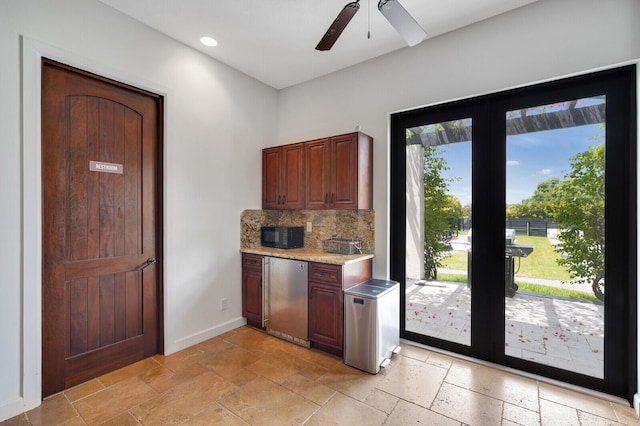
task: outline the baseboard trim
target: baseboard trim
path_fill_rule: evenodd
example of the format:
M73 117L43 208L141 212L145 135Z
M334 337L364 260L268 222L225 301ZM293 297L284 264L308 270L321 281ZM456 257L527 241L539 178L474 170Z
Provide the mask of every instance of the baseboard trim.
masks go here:
M171 346L165 346L165 355L169 355L199 343L239 327L246 325L246 319L241 317L240 317L201 331L179 339L175 340Z
M23 398L20 397L5 401L0 401L0 422L7 420L25 412L26 411Z

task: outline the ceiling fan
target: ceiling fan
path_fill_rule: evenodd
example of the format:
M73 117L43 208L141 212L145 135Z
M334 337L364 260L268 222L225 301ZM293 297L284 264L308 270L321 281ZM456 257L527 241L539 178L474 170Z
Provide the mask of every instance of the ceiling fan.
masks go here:
M426 37L426 33L415 20L397 0L380 0L378 4L378 9L404 39L410 47L422 42ZM315 50L325 51L330 50L337 40L347 25L359 9L359 0L356 0L345 5L324 35L316 47Z

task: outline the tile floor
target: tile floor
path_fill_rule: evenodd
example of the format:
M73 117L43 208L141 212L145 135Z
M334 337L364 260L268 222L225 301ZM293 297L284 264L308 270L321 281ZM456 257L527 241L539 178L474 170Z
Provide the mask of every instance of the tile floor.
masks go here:
M597 378L604 378L604 307L600 304L537 295L518 291L513 298L505 298L505 351L507 355L577 372ZM439 281L428 282L424 285L415 285L412 280L407 280L406 301L406 330L463 344L470 345L471 323L471 290L464 284Z
M623 404L602 399L405 344L402 350L380 374L372 375L344 365L338 358L294 345L245 326L169 356L156 356L92 380L46 399L40 407L3 422L0 426L19 425L217 425L524 425L640 425L633 409Z

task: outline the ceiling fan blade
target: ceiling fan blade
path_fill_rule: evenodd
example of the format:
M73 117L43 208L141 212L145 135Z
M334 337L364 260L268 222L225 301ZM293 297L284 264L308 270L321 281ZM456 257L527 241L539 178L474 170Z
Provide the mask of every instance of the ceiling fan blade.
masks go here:
M378 4L378 9L383 15L403 38L410 47L418 44L426 38L427 34L417 22L397 0L380 0Z
M359 0L357 0L346 5L340 12L333 22L316 47L315 50L325 51L330 50L347 25L359 9Z

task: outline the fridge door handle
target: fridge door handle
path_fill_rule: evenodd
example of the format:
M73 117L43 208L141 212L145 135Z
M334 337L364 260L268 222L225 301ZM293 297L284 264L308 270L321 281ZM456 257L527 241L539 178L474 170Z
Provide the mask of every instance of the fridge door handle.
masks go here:
M270 311L269 308L269 297L270 279L269 275L270 271L270 266L269 257L264 256L262 260L262 324L261 324L263 328L266 328L269 322Z

